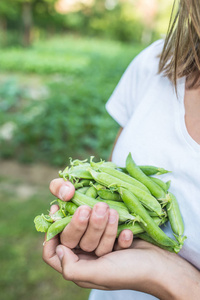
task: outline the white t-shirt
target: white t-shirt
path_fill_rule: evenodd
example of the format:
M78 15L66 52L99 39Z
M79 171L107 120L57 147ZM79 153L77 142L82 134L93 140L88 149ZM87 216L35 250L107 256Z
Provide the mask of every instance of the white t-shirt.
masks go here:
M138 165L153 165L162 167L173 172L164 174L159 177L166 181L171 180L170 190L177 198L184 221L185 227L185 234L187 238L179 254L200 270L200 163L200 145L192 139L187 130L184 117L185 113L184 102L185 82L185 78L179 79L176 93L174 87L168 78L158 74L159 55L163 46L163 41L159 40L141 52L131 63L123 75L121 79L106 105L106 108L110 115L124 128L118 140L113 152L113 161L118 165L123 167L128 153L131 152L134 160ZM113 299L117 300L122 299L124 291L116 292L93 291L91 300L98 299L98 295L107 299ZM128 291L128 294L124 295L126 299L146 299L157 299L147 294L132 291ZM172 231L169 224L163 228L167 235L173 238Z

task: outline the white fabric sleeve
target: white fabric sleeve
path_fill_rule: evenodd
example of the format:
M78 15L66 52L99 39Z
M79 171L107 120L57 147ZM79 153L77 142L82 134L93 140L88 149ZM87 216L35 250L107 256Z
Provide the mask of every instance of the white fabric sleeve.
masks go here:
M138 55L134 58L122 76L114 91L106 104L106 109L111 116L121 127L125 127L135 110L137 106L140 102L141 94L144 93L145 86L149 84L152 76L156 74L158 70L158 61L159 63L158 54L160 53L163 46L163 40L158 40L145 49Z
M137 85L138 84L137 79L137 59L134 59L130 64L122 76L120 80L112 94L106 104L106 109L113 119L122 127L124 127L127 123L132 114L133 110L133 104L136 97Z

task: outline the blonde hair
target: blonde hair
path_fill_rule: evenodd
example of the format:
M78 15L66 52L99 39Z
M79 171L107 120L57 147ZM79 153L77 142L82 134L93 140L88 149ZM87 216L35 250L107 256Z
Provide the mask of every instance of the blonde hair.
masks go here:
M175 14L177 2L178 1L174 0L172 12L168 30L164 45L163 50L160 56L159 69L159 73L164 73L173 83L176 88L177 84L177 79L186 76L188 88L195 88L200 86L200 4L198 0L180 0L178 4L178 10Z

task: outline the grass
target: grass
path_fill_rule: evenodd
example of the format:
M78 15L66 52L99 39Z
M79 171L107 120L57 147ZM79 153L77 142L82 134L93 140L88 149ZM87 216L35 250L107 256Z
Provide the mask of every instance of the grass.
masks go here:
M28 184L22 179L10 179L1 176L0 187L0 200L3 208L0 212L1 223L0 232L1 237L0 244L0 258L1 262L0 283L1 294L0 299L5 300L29 300L40 299L49 300L54 299L58 300L65 299L84 300L88 299L89 290L80 288L70 282L66 282L61 275L56 272L43 262L42 257L42 247L44 235L35 231L33 220L35 216L48 210L49 204L53 197L48 190L47 184L35 186L35 191L32 196L22 198L16 191L19 187ZM23 171L23 167L20 169Z
M59 36L48 40L41 40L33 44L33 46L27 49L25 48L14 47L5 49L4 48L0 49L0 71L15 71L28 73L47 74L51 74L60 73L64 74L69 73L79 74L88 73L88 66L91 72L100 68L105 68L107 72L106 65L102 64L102 60L107 61L111 60L110 72L114 71L111 68L119 62L117 60L120 56L120 63L124 63L126 67L130 61L144 46L140 44L126 44L116 41L103 40L95 38L80 37L79 36L67 35L63 36Z

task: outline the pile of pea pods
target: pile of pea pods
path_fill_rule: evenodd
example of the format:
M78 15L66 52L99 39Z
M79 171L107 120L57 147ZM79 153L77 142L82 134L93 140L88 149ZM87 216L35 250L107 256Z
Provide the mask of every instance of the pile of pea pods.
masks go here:
M134 234L134 238L140 238L168 251L178 253L182 247L186 238L184 235L184 224L176 197L169 191L170 181L166 182L159 178L159 175L170 172L162 168L154 166L144 165L140 166L136 164L130 152L126 159L126 167L122 168L111 162L100 161L96 162L93 161L94 157L90 157L90 160L74 160L70 159L70 163L64 170L59 172L59 176L66 180L71 181L75 187L75 193L73 197L70 201L66 202L56 198L51 204L55 201L59 206L59 210L52 214L42 214L35 217L34 222L37 231L46 232L46 241L48 241L56 235L60 233L70 221L77 208L82 205L87 205L92 208L98 202L103 202L107 203L109 207L116 210L119 215L117 238L122 230L127 229L131 230ZM162 229L166 221L170 223L171 228L174 238L168 237Z

